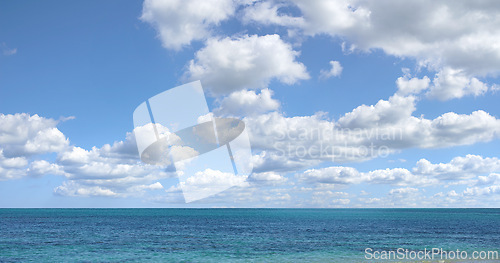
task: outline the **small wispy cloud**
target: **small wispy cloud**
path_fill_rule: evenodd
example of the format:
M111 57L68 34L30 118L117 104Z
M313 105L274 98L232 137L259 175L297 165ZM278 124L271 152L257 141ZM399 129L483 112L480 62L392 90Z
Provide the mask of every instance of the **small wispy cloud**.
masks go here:
M74 116L69 116L65 117L67 116L62 116L58 119L62 122L63 122L76 119L76 117Z
M9 56L13 55L17 53L17 48L10 48L5 44L7 43L2 42L0 46L0 48L4 56Z
M340 63L339 61L330 61L331 68L328 70L321 70L320 73L320 79L326 79L332 77L337 77L341 75L343 68Z

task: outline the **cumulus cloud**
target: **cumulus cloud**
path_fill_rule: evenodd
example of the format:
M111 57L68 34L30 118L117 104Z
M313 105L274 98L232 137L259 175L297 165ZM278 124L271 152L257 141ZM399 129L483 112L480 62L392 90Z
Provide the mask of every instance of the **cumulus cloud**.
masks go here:
M168 168L163 166L150 165L142 163L138 158L137 148L133 134L128 133L124 141L117 141L111 145L107 144L99 148L95 147L89 150L74 146L65 151L59 153L57 157L56 164L63 174L69 181L65 184L55 189L55 193L62 195L93 195L120 196L141 195L147 190L157 190L154 186L158 186L157 181L163 179L175 176L174 172L168 172Z
M298 173L293 179L297 179L296 183L287 181L287 187L278 187L284 183L274 184L282 180L280 174L269 172L253 174L248 178L249 185L233 188L206 199L201 203L230 203L234 205L243 204L247 205L283 207L451 207L467 207L476 206L483 207L494 206L500 199L497 183L500 177L494 173L487 176L477 176L476 182L471 181L472 185L466 189L460 188L447 190L445 193L441 192L435 193L436 186L442 185L446 180L438 174L429 175L419 174L403 168L382 169L365 172L361 172L351 167L343 167L338 166L316 169L310 169L302 173ZM385 193L370 193L362 192L358 195L333 189L347 189L352 184L371 185L375 184L396 186ZM173 187L167 192L181 194L178 187ZM174 197L170 197L163 202L172 202ZM200 184L205 185L209 180L204 180ZM455 159L467 157L458 157L449 162L453 164ZM482 157L483 161L490 159ZM271 188L267 186L279 186Z
M406 95L415 95L427 91L425 94L427 98L445 101L471 95L476 96L484 95L489 90L494 91L495 87L493 86L490 87L485 83L474 77L467 74L462 70L458 70L447 67L442 69L435 75L431 85L429 77L425 76L421 78L411 76L408 69L403 69L404 75L403 77L399 77L396 82L398 90L397 89L397 94L405 96Z
M242 7L239 17L243 23L254 23L266 25L279 25L287 28L290 36L303 35L313 36L328 35L345 40L342 45L352 51L357 49L367 51L379 49L392 56L415 58L419 65L438 72L429 87L429 76L398 79L399 94L403 95L417 94L429 88L427 96L434 99L447 100L470 95L478 96L493 89L476 77L500 74L500 29L500 20L496 14L500 7L496 2L484 1L473 3L469 1L457 1L452 4L445 1L407 1L403 4L396 1L377 1L355 0L330 1L322 0L313 2L301 0L279 1L242 1L220 0L208 3L204 1L172 1L146 0L143 5L141 19L155 27L165 48L178 50L196 40L207 40L206 47L197 52L195 59L190 62L188 72L184 75L189 79L205 79L215 93L227 93L231 90L263 88L273 78L289 84L301 79L307 79L308 75L303 65L294 59L299 54L278 38L273 41L269 36L230 38L213 38L212 29L224 21L234 16L237 9ZM337 61L331 61L332 69L321 71L320 78L326 78L340 75L342 68ZM299 15L291 15L285 11L288 7L297 8ZM263 59L270 56L266 63L260 63ZM285 67L285 72L279 69Z
M258 89L265 88L269 82L274 79L286 84L293 84L300 80L309 78L306 68L302 63L296 61L296 57L299 57L299 52L293 50L290 44L284 42L279 35L251 36L247 35L235 38L214 38L208 39L205 47L196 52L195 58L189 62L188 68L185 77L191 80L201 80L204 86L211 90L215 94L227 94L233 91L245 89Z
M155 0L144 0L141 20L149 23L155 28L162 43L165 48L176 50L180 50L183 46L189 45L194 40L203 40L211 35L211 28L219 24L234 14L236 4L231 0L217 0L213 1L195 0L186 1L180 0L167 1Z
M407 188L403 188L391 189L389 192L390 195L407 195L413 193L415 193L419 191L420 190L416 188L406 187Z
M438 182L438 180L429 177L421 176L416 176L406 169L402 168L398 168L381 170L376 170L364 173L358 171L354 168L350 167L339 167L329 167L317 169L310 169L296 175L296 177L299 181L317 184L317 183L324 184L358 184L363 183L392 185L403 186L416 185L427 186Z
M90 150L86 150L80 147L69 145L69 140L57 128L58 121L34 115L24 114L0 115L0 180L14 179L26 176L41 176L49 174L64 176L69 180L55 189L55 193L62 195L76 195L91 196L95 195L116 196L136 195L149 188L137 188L141 185L149 185L159 179L171 176L160 167L143 164L138 159L137 148L132 134L128 134L126 140L117 142L111 145L107 144L100 148L94 147ZM55 162L39 159L41 155L48 153L57 153Z
M326 79L332 77L337 77L341 75L343 68L340 63L341 62L335 61L331 61L329 62L331 67L329 70L321 70L320 73L320 78L322 79Z
M111 145L107 144L99 148L94 146L90 151L76 146L69 145L69 141L57 127L58 121L48 118L23 113L11 115L0 114L0 180L14 179L26 176L41 176L49 174L64 176L69 180L55 190L55 193L63 195L79 195L90 196L94 195L121 196L139 194L143 191L151 188L138 186L145 185L150 185L160 178L165 178L173 175L165 171L165 167L152 166L141 163L138 157L135 139L131 133L127 135L126 140L116 142ZM57 156L55 161L45 160L41 155L54 152Z
M54 189L54 193L59 195L66 196L81 196L85 197L92 196L106 196L110 197L118 195L109 189L104 189L98 186L82 186L73 181L65 182L60 186L59 186Z
M28 163L28 160L24 157L16 157L8 158L3 155L3 149L0 149L0 181L4 180L15 179L26 175L25 168Z
M378 184L387 184L401 186L408 186L413 185L428 186L437 183L438 181L437 179L424 176L415 175L408 170L403 168L395 168L391 169L387 168L371 171L365 174L366 178L366 182Z
M475 2L465 1L457 1L452 4L444 1L408 1L404 3L393 1L320 1L309 2L301 0L293 1L302 12L304 20L303 30L308 35L326 34L345 37L351 44L360 49L366 50L378 48L391 55L416 58L420 63L434 67L449 66L453 68L462 68L472 74L484 74L498 72L500 60L500 50L497 43L500 35L499 25L500 21L497 15L500 5L492 1Z
M435 78L433 80L433 85L429 91L426 95L430 98L437 99L442 101L447 100L459 98L469 95L477 96L485 94L489 88L486 84L477 79L478 78L468 76L463 70L457 70L446 67L437 73Z
M403 77L399 77L396 82L397 88L398 89L397 93L404 96L404 95L417 94L418 94L425 90L429 88L430 79L426 76L422 78L412 77L409 73L409 69L403 69L404 74L405 73Z
M237 176L232 173L223 172L218 170L208 169L203 170L205 171L200 171L194 174L194 176L188 177L184 184L193 186L198 187L211 187L215 184L223 183L225 184L242 186L246 185L246 176Z
M321 113L310 116L285 117L282 113L275 112L254 116L249 116L244 119L249 129L252 148L264 151L255 157L255 169L259 172L264 172L274 168L278 171L291 170L310 166L325 161L347 162L362 161L380 156L385 156L399 150L411 148L439 148L473 144L479 142L487 142L500 137L500 120L481 110L468 114L446 113L433 119L427 119L422 116L416 117L412 115L415 110L415 97L395 95L386 100L381 100L374 105L361 105L343 116L336 122L328 119L327 114Z
M489 186L487 187L470 187L463 191L455 190L451 190L446 193L440 192L433 194L428 193L427 188L420 188L408 187L391 189L386 195L370 198L357 198L360 202L353 205L353 207L437 207L496 207L496 205L500 199L500 192L498 186Z
M316 169L311 169L304 172L296 175L297 178L302 181L307 181L317 183L340 184L350 184L359 183L364 180L359 172L355 168L349 167L326 167L328 168Z
M57 129L58 121L41 117L37 115L31 115L25 113L9 115L0 114L0 144L4 155L8 157L12 157L27 156L52 152L59 152L69 145L69 141L62 132Z
M363 206L375 204L376 205L381 203L381 198L359 198L357 199L365 205Z
M272 25L274 24L284 26L303 26L305 20L301 17L296 17L285 14L281 14L278 10L279 8L288 6L284 2L274 3L264 1L256 2L251 5L246 6L244 10L242 19L244 23L248 23L255 22L261 24L268 25Z
M433 164L429 161L425 159L422 159L417 162L415 168L413 168L413 172L417 174L430 175L438 177L441 179L465 179L473 177L480 174L495 172L500 171L500 160L495 157L489 157L483 158L482 156L469 154L464 157L455 157L448 163L443 163ZM485 183L493 178L486 179L482 177Z
M235 186L244 187L248 186L248 182L246 180L248 176L242 175L236 175L231 172L225 172L208 168L197 172L192 175L185 177L181 175L179 185L183 191L183 195L186 202L191 202L200 200L221 192Z
M374 105L361 105L347 113L338 120L339 125L343 128L348 128L352 129L357 128L371 128L382 125L391 125L406 120L416 110L415 101L415 97L411 96L406 97L397 95L389 97L389 100L380 100Z
M350 199L336 199L332 200L332 203L335 204L344 205L348 205L350 203Z
M262 173L253 173L248 177L248 181L256 185L277 185L285 183L288 179L279 174L275 172L264 172Z
M42 176L48 174L59 175L63 175L64 173L62 168L59 164L51 163L45 160L37 160L32 162L31 162L29 167L26 172L30 175L35 176Z
M500 5L494 1L471 2L467 1L454 1L453 4L445 1L408 1L402 2L387 0L381 1L349 0L333 1L323 0L317 1L291 0L284 2L267 1L254 3L244 9L244 21L250 20L256 23L268 25L272 24L286 27L291 36L303 34L308 36L327 35L345 40L342 44L343 49L368 51L379 49L390 55L398 57L415 59L417 64L437 73L430 88L428 77L418 78L403 77L398 80L399 94L405 95L418 93L429 88L428 98L447 100L470 95L478 96L490 89L486 84L479 80L477 76L497 75L500 71L500 19L498 15ZM282 5L291 5L297 7L300 15L292 17L279 11ZM263 15L255 15L258 9Z
M486 176L478 176L478 181L477 179L476 185L487 185L500 184L500 174L496 173L491 173L490 175ZM500 171L500 169L496 168L498 169L495 170Z
M495 157L484 157L476 155L468 155L464 157L455 157L448 163L433 164L429 161L425 159L419 160L411 171L405 168L381 169L365 172L360 172L356 169L352 167L335 166L316 169L310 169L295 175L299 182L318 185L325 184L341 185L364 184L377 184L399 186L404 186L405 188L392 189L389 194L393 196L398 195L406 195L418 192L415 186L428 187L438 185L450 185L449 182L455 182L469 184L471 187L462 194L468 195L480 195L496 193L496 187L500 181L500 175L494 172L500 171L500 160ZM454 197L459 196L454 190L448 197ZM488 174L486 177L482 174ZM464 181L462 179L471 179Z
M488 196L496 194L500 194L500 185L491 185L493 186L483 187L477 187L467 188L463 193L463 195L468 196Z
M277 149L270 149L269 151L263 150L257 154L252 156L253 172L257 173L273 171L278 172L289 172L299 170L304 168L313 166L318 164L322 161L321 158L302 158L293 154L287 154L276 152Z
M270 111L277 110L280 105L279 101L272 99L273 91L268 89L262 89L259 94L252 90L246 90L236 91L225 97L221 100L219 108L214 111L220 115L240 116L244 116L260 114Z
M24 157L18 157L8 158L3 155L3 149L0 149L0 164L2 167L11 168L20 168L25 166L28 164L28 160Z
M408 147L431 148L448 147L456 145L465 145L483 141L489 141L499 137L500 120L481 110L475 111L470 114L458 114L451 111L431 120L422 117L418 118L411 115L415 109L415 99L412 97L401 97L396 95L387 100L381 100L375 105L368 106L362 105L340 118L338 122L340 127L352 129L360 128L365 129L377 129L391 131L395 132L400 135L398 140L386 140L386 145L391 147L404 148Z
M43 160L31 160L43 154L63 151L69 147L69 141L62 132L57 129L58 121L36 115L31 115L24 113L19 114L9 115L0 114L0 180L16 179L28 175L38 175L42 173L59 173L58 167L54 166Z
M300 10L303 16L304 22L302 28L306 34L311 35L321 34L342 35L347 35L348 31L364 32L364 29L368 27L370 22L370 10L360 5L354 6L348 1L316 1L312 2L308 1L298 0L296 1L292 1Z

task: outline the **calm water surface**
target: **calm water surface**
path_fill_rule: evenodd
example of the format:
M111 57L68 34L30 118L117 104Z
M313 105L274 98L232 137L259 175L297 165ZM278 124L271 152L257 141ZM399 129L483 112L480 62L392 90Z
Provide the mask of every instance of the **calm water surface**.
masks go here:
M500 249L500 209L0 209L0 262L32 261L37 262L140 262L145 261L168 262L359 262L371 262L365 259L365 247L377 250L394 250L401 248L419 251L428 248L442 248L446 250L495 250Z

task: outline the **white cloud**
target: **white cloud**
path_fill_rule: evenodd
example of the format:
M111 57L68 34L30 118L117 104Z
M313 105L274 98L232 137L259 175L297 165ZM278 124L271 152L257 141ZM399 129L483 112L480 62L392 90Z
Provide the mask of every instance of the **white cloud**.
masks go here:
M299 181L314 184L358 184L362 183L379 184L403 186L429 186L452 181L459 181L465 178L472 179L465 183L480 185L493 185L500 181L500 175L492 172L500 172L500 160L495 157L491 158L474 155L468 155L464 157L455 157L448 163L431 164L428 160L424 159L419 160L411 172L405 168L382 169L365 172L360 172L354 168L350 167L335 166L316 169L310 169L298 174L295 176ZM480 176L487 173L492 173L487 176ZM396 190L390 192L394 194ZM410 190L407 188L400 188L405 189Z
M405 73L403 77L399 77L396 82L396 83L398 90L397 94L403 95L418 94L425 90L429 88L430 79L426 76L420 79L416 77L411 78L411 76L408 69L404 69L403 72Z
M69 140L55 127L57 121L40 117L37 115L18 114L14 115L0 115L0 159L0 180L14 179L29 175L34 176L42 176L48 174L65 176L68 180L54 190L55 194L75 196L113 196L117 197L140 196L151 190L157 190L163 187L158 181L159 180L175 176L171 167L144 164L139 159L135 139L132 133L128 133L125 140L87 150L80 147L69 145ZM40 155L49 152L56 152L57 156L55 162L39 159Z
M313 166L319 164L322 160L319 158L300 158L291 154L281 154L271 150L277 150L275 149L270 149L270 151L265 150L261 151L257 154L252 156L253 172L257 173L273 171L282 172L287 172L299 170L304 168Z
M425 119L422 115L418 118L411 115L415 110L415 100L413 96L406 97L395 95L387 100L381 100L374 105L362 105L341 117L337 122L328 120L325 113L320 113L310 116L285 117L282 113L275 112L254 116L249 116L244 119L249 129L252 148L265 151L255 157L254 164L254 169L259 172L272 171L288 171L308 167L324 161L348 162L368 160L380 156L385 156L399 150L410 148L439 148L473 144L479 142L487 142L500 137L500 120L481 110L466 114L446 113L434 119Z
M360 135L364 135L369 142L377 141L390 148L398 149L415 147L422 148L432 148L449 147L457 145L468 145L473 143L490 141L500 136L500 120L481 110L475 111L470 114L458 114L451 111L431 120L422 117L418 118L411 115L415 109L415 101L414 97L402 97L394 94L388 101L381 100L375 105L368 106L362 105L340 118L338 122L341 128L358 129L363 129ZM384 139L383 133L397 135L395 136L386 136ZM372 135L377 135L376 130L383 134L377 137Z
M379 198L359 198L360 199L357 199L365 204L377 204L381 203L382 200Z
M357 0L351 1L345 0L335 1L321 0L317 1L291 0L284 2L268 1L255 3L244 9L244 21L250 20L265 25L277 25L287 27L290 37L305 35L312 36L327 35L344 40L342 47L350 52L357 50L368 51L379 49L390 55L398 57L415 59L419 67L426 67L430 70L438 72L433 81L433 86L429 87L429 79L426 75L422 79L405 77L398 79L399 95L416 94L430 88L427 94L429 98L447 100L470 95L479 96L490 90L495 91L495 86L490 88L476 77L481 76L494 76L500 74L500 18L498 14L500 6L496 1L471 2L466 0L453 2L424 0L414 0L402 2L386 0L380 1ZM280 6L295 5L299 10L300 15L292 17L280 12ZM264 15L257 15L255 10L260 10Z
M19 157L7 158L4 156L3 155L3 149L0 148L0 165L1 167L10 168L20 168L25 166L28 164L28 160L24 157Z
M158 189L159 184L154 184L157 180L175 176L172 172L167 171L167 167L143 164L139 159L135 139L131 133L127 134L126 140L104 145L100 148L94 146L90 151L76 146L69 146L68 141L62 133L54 127L58 122L35 115L20 114L16 115L0 115L0 120L4 125L0 126L0 139L2 143L0 149L0 180L15 179L28 175L35 176L42 176L48 174L64 176L69 180L54 190L58 195L85 196L101 195L106 196L120 196L141 195L147 190L153 190ZM57 158L54 163L46 160L31 160L46 152L57 152ZM4 153L7 148L12 156L6 157ZM18 136L14 136L17 132Z
M301 26L304 24L304 20L302 17L298 17L290 16L286 14L280 14L278 9L285 6L285 3L278 3L273 5L271 2L261 1L263 2L256 2L252 5L247 6L243 11L243 15L242 19L244 23L256 22L260 24L269 25L274 24L284 26Z
M316 169L311 169L306 171L302 173L297 174L296 177L301 181L316 183L339 184L356 184L361 182L366 178L362 178L363 175L355 169L351 167L326 167L328 168Z
M13 55L17 53L17 48L12 48L14 49L4 49L3 52L4 55L7 56Z
M302 187L300 191L302 193L310 193L310 197L307 203L307 206L313 206L326 207L339 206L346 205L350 203L349 194L344 192L334 192L329 190L325 190L320 187L313 188L309 189Z
M486 176L478 176L478 179L476 185L487 185L500 184L500 174L496 173L491 173L490 175ZM500 169L497 168L496 170L500 171Z
M3 150L3 154L8 157L20 157L53 152L57 152L62 150L69 145L69 140L56 128L57 122L56 120L44 118L37 115L31 115L24 113L19 114L9 115L0 114L0 146Z
M320 73L320 78L325 79L332 77L337 77L341 75L343 68L340 63L341 62L335 61L331 61L329 62L331 67L329 70L321 70Z
M350 167L337 167L329 167L317 169L310 169L296 175L296 177L299 181L317 184L357 184L364 183L377 184L396 185L401 186L418 185L427 186L438 182L438 180L424 176L416 176L406 169L402 168L398 168L381 170L376 170L364 173L358 171L354 168Z
M215 184L223 183L225 184L237 186L246 186L246 176L238 176L233 173L228 173L217 170L209 169L205 169L204 171L200 171L196 173L192 176L187 178L185 184L187 185L199 187L211 187Z
M304 21L303 25L300 25L306 34L313 35L326 33L333 35L346 35L347 32L354 31L353 34L363 30L364 28L369 26L370 18L370 11L361 6L352 6L349 1L312 1L296 0L298 1L293 1L299 8L303 16Z
M472 95L477 96L485 94L489 88L486 84L474 77L467 76L463 70L457 70L446 67L437 73L433 81L433 85L429 91L426 95L430 98L441 100L443 101L463 97L467 95Z
M464 157L455 157L448 163L433 164L424 159L418 161L412 171L402 168L382 169L365 172L360 172L354 168L337 166L317 169L310 169L296 175L298 182L321 186L325 185L344 186L358 184L376 184L398 186L404 187L391 189L386 197L374 198L359 198L362 207L368 205L395 207L407 207L411 206L418 207L457 206L487 206L494 205L497 199L487 200L483 199L500 193L500 188L498 184L500 180L500 174L493 172L500 171L500 160L495 157L491 158L472 155L468 155ZM446 195L442 192L434 194L426 194L426 189L432 188L436 186L444 186L449 187L458 184L466 184L470 186L465 191L453 189L448 191ZM329 202L324 198L327 193L316 189L311 199L315 205L321 205ZM363 191L360 195L365 196L372 195ZM425 187L421 189L415 188L416 186ZM465 182L462 178L468 178ZM360 204L352 204L357 207ZM486 176L481 175L490 173Z
M290 195L288 194L276 194L274 195L269 195L262 198L264 202L275 201L290 201L292 199Z
M149 23L156 29L164 47L170 49L179 50L184 46L188 45L194 40L203 40L211 35L211 28L219 24L234 14L236 4L231 0L216 0L212 1L196 0L185 1L181 0L171 0L167 1L155 0L144 0L141 20Z
M28 160L24 157L16 157L8 158L3 155L3 151L0 147L0 181L14 179L27 175L24 169L27 164L28 164Z
M440 100L443 101L461 98L470 95L477 96L484 95L489 90L494 91L494 86L490 87L476 78L468 75L462 70L458 70L447 67L440 70L434 77L431 86L430 83L430 78L426 76L419 78L410 76L409 69L403 69L404 75L403 77L399 77L396 82L398 90L397 94L402 95L419 94L427 90L425 94L427 98Z
M386 184L402 186L417 185L424 186L428 186L434 184L438 182L438 180L427 176L416 175L412 173L406 169L402 168L395 168L391 169L387 168L386 169L382 169L371 171L365 174L366 178L367 176L366 182L378 184Z
M45 160L38 160L31 162L29 167L26 172L30 175L36 176L40 176L48 174L59 175L63 175L64 173L61 166L57 164L51 163Z
M69 182L65 182L60 186L59 186L54 189L54 193L59 195L68 196L81 196L85 197L92 196L104 196L113 197L118 195L114 192L108 189L103 188L98 186L82 186L72 181Z
M258 89L265 88L271 79L276 79L285 84L293 84L300 80L309 78L306 68L303 64L296 61L296 57L299 56L299 52L293 50L290 44L288 44L281 40L279 35L251 36L246 35L236 38L224 38L220 39L214 38L208 39L205 47L196 52L195 59L190 61L185 77L191 80L201 80L204 86L208 88L215 94L224 94L243 89Z
M228 96L223 98L220 103L220 107L215 110L215 112L221 115L244 116L260 114L270 111L277 110L280 105L279 101L272 99L273 91L268 89L262 89L259 94L252 90L244 90L236 91L232 93Z
M416 183L400 184L370 181L369 172L363 173L359 172L365 180L361 185L380 183L386 185L396 185L401 186L388 190L385 195L381 193L369 193L363 192L358 196L351 193L348 185L325 183L316 183L312 180L306 183L315 183L310 187L305 187L299 180L296 185L291 182L285 187L270 187L278 184L256 184L251 180L252 174L249 178L250 185L232 188L217 195L203 200L200 204L222 204L231 206L282 207L451 207L494 207L500 199L494 183L490 185L484 185L480 187L471 187L465 190L461 189L449 189L445 193L441 192L435 193L436 187L441 185L439 181L423 185ZM167 190L169 196L164 197L161 202L182 202L182 198L178 198L181 193L179 187L172 187ZM269 173L256 175L264 179L279 178L276 174ZM394 174L400 174L402 168L392 169ZM339 189L346 189L346 192L334 190ZM317 177L324 181L324 177ZM175 193L177 197L170 195Z
M453 68L462 68L471 74L484 74L498 72L500 63L499 28L500 19L497 15L500 6L494 2L484 2L456 1L452 3L441 1L407 1L403 3L394 1L316 1L312 3L308 1L298 0L294 1L302 12L305 22L303 28L304 32L310 35L325 34L344 37L359 49L366 50L379 48L391 55L416 58L419 63L434 67L449 66Z
M288 179L279 174L275 172L264 172L262 173L253 173L248 177L248 181L255 184L260 185L268 185L268 184L272 185L276 185L285 183Z
M332 202L334 204L344 205L348 205L350 203L350 199L333 199Z
M494 84L490 87L490 91L491 89L492 93L496 93L496 92L500 91L500 85Z
M446 193L440 192L433 194L428 193L427 188L422 188L420 189L411 187L392 189L386 195L373 198L359 198L360 204L354 204L355 207L430 207L434 208L439 207L496 207L496 205L500 199L500 188L497 186L491 186L487 187L477 187L467 188L465 191L451 190Z
M416 110L415 103L415 97L411 96L406 97L397 95L389 97L389 100L380 100L374 105L366 106L368 105L363 105L359 106L350 112L346 114L337 121L342 128L371 128L382 125L395 124L406 120Z
M464 157L455 157L448 163L433 164L429 161L425 159L421 159L416 163L416 167L412 169L415 174L432 175L444 180L449 179L466 179L474 177L479 174L498 172L500 171L500 160L495 157L490 158L490 157L483 158L482 156L469 154Z
M390 195L406 195L418 192L420 190L416 188L406 187L407 188L403 188L391 189L389 192Z
M158 182L147 185L139 185L131 187L131 190L139 192L145 190L162 190L164 189L163 185L159 182Z
M201 200L233 187L245 187L249 185L247 181L248 176L244 175L236 175L232 172L225 172L208 168L202 171L199 171L189 176L180 176L180 186L183 191L183 195L187 203L191 202Z
M463 195L468 196L489 196L495 194L500 194L500 185L491 185L493 186L483 187L477 187L467 188L463 193Z
M42 173L47 173L60 174L58 167L43 160L37 160L33 161L32 159L43 154L57 152L65 150L69 144L69 140L56 127L58 121L51 119L41 117L36 115L23 114L5 115L0 113L0 180L5 180L21 178L27 175L39 175Z
M120 196L141 195L147 190L154 190L158 188L156 182L159 180L175 176L174 172L167 172L168 167L144 164L139 160L134 138L132 134L128 133L125 140L116 142L111 145L107 144L100 148L94 147L90 150L86 150L82 148L74 146L65 151L59 153L56 163L64 175L69 181L64 185L56 189L56 193L63 195L107 195Z

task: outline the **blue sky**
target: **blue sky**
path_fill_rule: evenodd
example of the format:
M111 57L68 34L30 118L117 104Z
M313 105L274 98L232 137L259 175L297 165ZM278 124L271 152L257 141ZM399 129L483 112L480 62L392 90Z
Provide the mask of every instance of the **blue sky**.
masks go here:
M498 157L500 131L499 80L500 64L498 2L475 4L466 1L453 5L438 1L411 1L406 4L388 1L376 3L361 1L223 1L207 4L202 1L89 1L75 2L53 1L7 1L0 4L0 207L463 207L498 207L500 200L500 161ZM201 80L211 110L223 116L236 116L246 122L252 145L254 172L241 184L211 198L185 205L176 175L160 167L148 166L140 161L134 139L132 113L139 104L158 93L194 80ZM334 160L321 155L300 156L296 150L321 145L345 145ZM298 133L323 130L329 127L347 137L294 139ZM389 155L352 156L347 153L371 144L389 149ZM382 140L353 132L401 132L401 138ZM276 145L286 146L293 152L283 156ZM286 134L287 138L277 138L277 134Z

